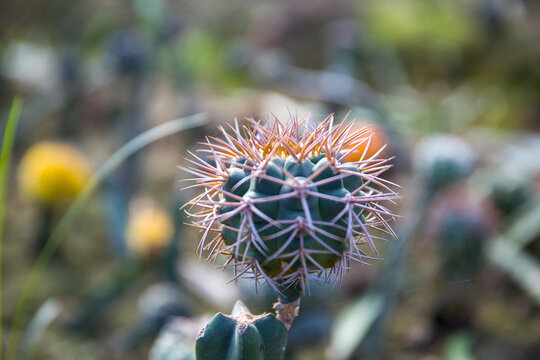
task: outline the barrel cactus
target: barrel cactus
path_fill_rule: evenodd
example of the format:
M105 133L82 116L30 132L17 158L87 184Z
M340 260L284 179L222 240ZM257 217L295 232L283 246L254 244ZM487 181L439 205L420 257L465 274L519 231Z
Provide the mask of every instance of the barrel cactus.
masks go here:
M237 301L230 316L220 313L216 314L199 334L196 341L196 359L201 360L232 359L261 360L278 360L282 359L285 349L287 338L287 330L284 324L272 314L253 315L241 301Z
M388 159L381 156L383 147L374 152L370 148L372 132L368 127L353 131L353 123L335 123L332 115L317 124L310 117L298 118L292 117L287 123L276 119L262 122L247 118L248 124L241 126L237 121L226 130L221 126L222 138L210 138L204 143L203 156L192 154L191 167L184 169L194 175L192 187L202 188L202 192L187 204L186 209L194 219L194 225L203 232L198 251L210 250L211 256L226 255L229 259L226 265L235 269L236 277L252 277L257 281L263 279L280 294L291 288L306 289L310 281L339 279L351 261L366 262L379 256L374 241L383 233L394 234L387 221L394 216L383 204L397 198L394 184L379 176L391 166ZM363 147L364 153L352 160L348 156Z

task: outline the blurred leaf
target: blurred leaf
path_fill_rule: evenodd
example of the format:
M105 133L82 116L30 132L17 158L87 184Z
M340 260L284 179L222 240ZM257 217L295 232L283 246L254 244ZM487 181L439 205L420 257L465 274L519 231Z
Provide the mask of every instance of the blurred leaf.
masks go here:
M332 358L337 360L342 359L348 359L358 347L364 338L371 326L382 311L384 303L382 296L371 294L367 294L351 305L341 311L336 320L332 334L331 344L327 354L332 354Z
M471 41L473 33L471 21L467 17L464 10L458 4L441 0L436 1L412 0L380 0L372 2L368 2L366 22L374 37L380 43L394 46L411 47L418 50L445 51L454 51Z
M151 350L149 360L190 360L195 359L195 355L191 346L186 346L184 337L177 333L169 331L163 334L159 337Z
M500 268L506 272L508 276L514 280L525 292L535 300L537 304L540 304L540 282L537 280L540 279L540 264L534 258L523 251L513 244L508 239L498 238L492 244L487 251L488 258Z
M191 320L183 318L178 318L171 323L170 326L163 330L152 347L149 354L149 360L195 360L195 335L193 334L193 330L198 331L201 325L200 324L196 324Z
M218 44L209 33L199 30L193 30L185 35L181 40L180 47L182 62L185 68L185 72L197 78L201 78L208 81L216 81L222 74L222 70L221 50Z
M447 360L473 360L475 359L471 353L472 341L473 340L470 334L464 332L453 335L446 342L445 346L444 357Z
M177 119L156 126L140 134L125 144L104 162L70 206L54 230L42 251L33 265L30 273L24 284L15 312L13 326L8 341L11 346L7 358L14 359L17 350L16 346L21 328L25 320L26 313L37 282L41 276L63 238L94 192L111 173L128 158L142 148L164 137L192 128L203 125L206 121L206 117L203 113Z
M238 59L234 59L234 44L221 42L214 35L207 31L199 29L193 29L181 36L174 50L175 54L178 59L178 68L175 68L176 75L181 74L184 81L202 81L222 90L232 90L245 85L247 80L245 72L239 63Z
M540 305L540 284L538 280L540 277L540 265L533 257L522 250L524 246L537 237L540 232L540 223L538 219L540 215L540 202L533 200L523 206L514 217L514 221L508 226L506 231L501 235L490 241L490 246L486 248L486 256L496 265L503 270L535 300Z
M143 24L147 27L149 31L158 32L163 25L164 17L164 0L135 0L134 5L141 19Z
M61 312L61 307L58 301L50 299L43 304L39 309L24 333L21 343L19 355L19 359L29 359L35 346L47 328Z
M16 130L20 116L22 105L22 101L18 96L13 101L7 121L2 144L2 148L0 158L0 358L2 355L3 324L2 289L2 245L4 228L3 230L5 211L6 191L12 151Z
M514 219L513 223L508 226L506 232L505 230L504 238L509 241L518 248L523 248L532 241L533 241L540 232L540 213L540 201L537 199L533 199L526 204L522 206L512 218Z

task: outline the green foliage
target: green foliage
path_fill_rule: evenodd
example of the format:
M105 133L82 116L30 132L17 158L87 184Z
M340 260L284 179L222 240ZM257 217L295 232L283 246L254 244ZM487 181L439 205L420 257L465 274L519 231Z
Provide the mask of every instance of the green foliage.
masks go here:
M4 221L6 198L6 192L12 151L15 138L15 134L22 107L22 102L20 98L15 98L12 105L8 118L4 134L0 159L0 358L2 355L2 337L3 327L2 286L2 247L4 227Z
M438 51L456 51L471 41L472 25L470 21L456 3L438 0L378 0L368 2L367 11L367 24L377 42L388 45L408 48Z
M246 75L233 67L237 65L231 63L233 60L228 58L231 52L230 45L221 43L211 34L205 31L198 29L194 29L183 35L178 41L174 49L174 54L178 60L178 63L173 71L180 75L186 81L190 82L196 79L200 80L217 88L228 89L234 89L245 85L247 80Z

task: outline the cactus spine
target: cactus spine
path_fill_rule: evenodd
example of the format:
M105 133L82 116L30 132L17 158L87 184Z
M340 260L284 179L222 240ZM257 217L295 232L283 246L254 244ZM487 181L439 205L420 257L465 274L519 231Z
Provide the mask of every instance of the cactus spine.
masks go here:
M330 281L335 274L338 279L352 260L362 262L379 257L374 241L379 236L370 234L369 229L394 235L386 220L394 215L381 204L396 198L392 183L378 176L390 167L388 159L379 158L382 148L367 157L372 134L368 128L352 131L353 124L334 124L334 117L330 116L317 125L309 118L293 118L286 124L277 119L263 123L248 118L249 126L240 126L237 121L228 132L221 127L223 138L209 138L202 151L209 156L205 159L193 154L192 167L186 170L195 176L193 187L204 188L203 192L186 205L198 208L198 212L190 214L195 218L194 225L203 231L199 251L210 249L212 255L224 254L230 257L227 266L233 267L237 277L246 276L264 280L280 293L292 286L304 289L315 278ZM357 161L347 161L346 157L360 148L366 149Z

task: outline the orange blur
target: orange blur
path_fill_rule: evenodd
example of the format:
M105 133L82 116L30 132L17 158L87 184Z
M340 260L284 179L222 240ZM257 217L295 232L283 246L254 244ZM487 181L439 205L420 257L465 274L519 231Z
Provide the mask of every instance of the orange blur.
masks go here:
M346 156L345 161L349 162L353 162L362 160L362 157L368 146L367 152L363 158L364 159L368 159L376 155L379 150L387 144L387 137L383 130L373 123L358 123L353 126L352 132L365 132L365 137L367 140L371 135L371 142L366 141L356 148L353 152ZM379 153L378 157L382 157L387 151L386 147L384 150ZM353 147L346 147L344 151L351 149Z

